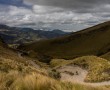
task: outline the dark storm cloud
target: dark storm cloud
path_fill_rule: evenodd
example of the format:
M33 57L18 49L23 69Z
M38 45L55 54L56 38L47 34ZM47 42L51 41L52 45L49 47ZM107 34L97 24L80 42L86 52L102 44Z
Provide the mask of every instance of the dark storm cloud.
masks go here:
M53 6L58 7L69 9L74 10L74 11L83 13L87 12L94 11L94 8L96 8L100 6L104 7L103 6L103 5L110 4L110 0L24 0L24 1L39 5Z
M0 0L0 22L6 24L14 26L22 26L39 27L47 27L69 30L71 31L72 30L74 31L82 29L96 24L99 23L110 20L110 0Z
M34 5L37 4L35 5L50 6L62 8L66 11L67 10L69 10L73 12L73 13L77 13L79 20L77 20L74 22L82 23L89 25L93 25L97 23L104 22L102 21L110 20L110 15L109 17L110 11L110 0L24 0L24 2L26 2L30 3ZM93 17L91 17L87 19L82 19L85 18L86 18L86 15L84 15L84 17L79 16L85 14L87 13L88 13L87 16L88 18L88 14L89 14ZM69 23L73 23L72 22L74 21L70 22L70 21L69 19ZM68 23L68 22L65 21L64 23ZM74 16L73 17L74 19Z

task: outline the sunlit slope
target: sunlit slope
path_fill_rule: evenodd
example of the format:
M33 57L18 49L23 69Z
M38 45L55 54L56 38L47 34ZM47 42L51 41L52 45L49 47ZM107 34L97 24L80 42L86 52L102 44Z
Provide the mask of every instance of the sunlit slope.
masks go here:
M48 40L41 41L26 45L21 46L18 48L23 49L29 51L33 51L37 53L41 53L45 55L50 56L54 58L64 58L68 59L81 56L88 55L101 55L109 51L110 47L110 21L104 23L88 28L81 31L76 32L61 38L59 38Z
M19 54L14 51L11 50L11 49L4 47L5 43L4 44L2 47L1 43L2 45L3 43L1 40L0 48L0 90L44 90L45 87L45 90L109 90L110 87L109 86L105 87L107 86L94 87L90 86L82 85L75 83L74 84L69 82L62 82L58 80L53 79L50 75L48 71L47 69L47 72L45 68L37 68L32 64L30 63L32 59L27 57L23 57L19 56ZM53 74L54 76L54 73Z
M110 69L110 62L108 60L95 56L82 56L84 57L80 57L75 59L69 60L57 59L53 59L50 63L51 66L54 67L58 68L59 67L67 66L71 66L75 68L74 65L78 66L83 69L88 71L88 72L84 80L87 82L101 82L110 80L110 71L109 73ZM76 70L79 72L81 71ZM80 76L80 73L79 74Z

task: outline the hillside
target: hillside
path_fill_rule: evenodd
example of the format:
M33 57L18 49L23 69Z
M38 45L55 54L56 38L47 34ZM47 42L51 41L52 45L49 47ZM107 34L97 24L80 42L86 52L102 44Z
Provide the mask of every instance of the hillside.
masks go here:
M36 56L34 57L38 57L36 55L39 54L45 55L50 57L53 58L60 58L71 59L77 57L88 55L95 55L99 56L104 54L108 52L110 49L110 21L106 22L105 22L89 28L73 33L69 35L64 36L60 38L52 39L48 40L44 40L29 44L20 46L19 49L25 50L28 51L33 51L35 55Z
M0 39L0 90L44 90L45 87L45 90L109 90L110 86L100 86L96 87L88 85L83 85L79 83L80 84L69 82L65 82L63 81L58 79L59 73L55 71L54 72L54 68L46 67L44 66L46 65L36 60L35 59L36 58L31 58L24 56L20 56L18 51L12 50L8 48L2 46L3 42L4 41ZM40 68L38 67L39 65L40 67ZM33 61L35 60L35 62Z
M55 68L53 69L55 69L61 73L63 78L71 81L72 82L77 80L78 82L88 84L84 82L95 82L93 83L92 84L96 83L94 84L98 84L96 82L103 82L102 84L106 83L102 81L110 81L110 62L105 59L94 56L82 56L84 57L80 57L75 59L70 60L58 59L53 59L50 63L51 66ZM68 75L65 75L69 77L63 77L63 75L64 75L66 74ZM107 83L110 84L110 82ZM101 84L101 83L99 84L100 86ZM72 79L69 79L70 78Z
M41 40L42 39L48 39L62 36L68 34L68 32L64 32L60 30L56 30L58 29L50 31L40 30L36 30L29 28L24 28L14 27L10 27L6 25L0 25L0 35L4 40L7 44L20 44L32 42Z

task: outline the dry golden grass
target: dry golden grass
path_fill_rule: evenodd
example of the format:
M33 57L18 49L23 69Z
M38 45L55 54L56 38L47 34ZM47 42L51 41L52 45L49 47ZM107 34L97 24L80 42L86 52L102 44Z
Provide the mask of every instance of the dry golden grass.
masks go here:
M75 59L74 63L84 68L87 68L88 70L88 74L85 80L85 81L94 82L98 82L110 80L110 72L109 74L110 66L110 62L105 59L94 56L85 56Z
M86 86L78 84L74 84L67 82L61 82L53 79L47 76L42 75L37 73L33 73L24 75L16 71L10 71L8 74L4 73L0 73L0 90L109 90L110 88L105 86L99 87Z
M28 61L29 58L24 58L26 57L22 58L18 57L18 56L15 52L11 51L8 49L1 47L0 48L0 90L109 90L110 88L109 86L94 87L88 86L77 84L75 84L67 82L61 82L50 77L48 75L47 71L42 69L43 68L38 69L33 67Z
M63 66L69 64L73 62L73 60L69 60L61 59L52 59L50 63L51 68L52 67L56 67Z
M85 80L85 81L90 82L98 82L110 80L110 72L109 74L110 66L110 62L108 60L94 56L84 56L82 57L81 57L71 60L56 59L53 59L50 63L51 66L53 67L57 67L66 65L70 64L74 64L82 68L87 70L88 72L87 76Z

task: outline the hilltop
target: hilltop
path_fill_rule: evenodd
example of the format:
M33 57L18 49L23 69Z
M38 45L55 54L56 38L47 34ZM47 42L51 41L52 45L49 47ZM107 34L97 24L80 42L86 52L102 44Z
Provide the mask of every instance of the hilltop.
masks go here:
M100 56L108 52L109 52L110 48L110 21L106 22L105 22L89 28L76 32L72 33L73 34L66 35L62 37L48 40L43 40L29 44L22 45L18 48L20 49L28 51L34 52L35 55L33 56L37 57L38 54L41 54L47 56L51 58L58 58L71 59L82 56L89 55L93 55Z

